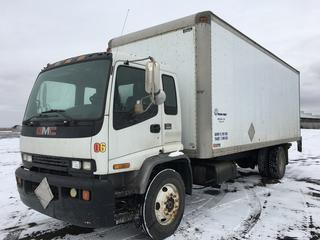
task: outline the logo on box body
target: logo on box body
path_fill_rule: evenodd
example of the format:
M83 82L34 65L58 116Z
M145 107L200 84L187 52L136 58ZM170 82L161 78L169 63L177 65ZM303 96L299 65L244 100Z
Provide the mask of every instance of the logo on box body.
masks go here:
M219 123L224 123L228 114L224 112L220 112L218 108L215 108L213 113L216 118L217 119Z

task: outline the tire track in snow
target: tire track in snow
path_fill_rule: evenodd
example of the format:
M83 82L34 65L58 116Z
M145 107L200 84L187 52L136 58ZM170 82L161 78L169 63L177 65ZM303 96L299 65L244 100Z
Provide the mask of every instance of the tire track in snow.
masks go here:
M13 227L6 228L2 230L1 231L1 232L11 230L13 230L9 232L4 239L5 240L15 240L19 239L21 232L26 228L21 228L19 224L20 223L28 219L29 218L29 214L27 213L30 213L29 209L28 209L23 212L23 213L19 218L16 223Z
M245 188L244 189L246 192L248 203L248 205L250 208L249 216L243 220L240 224L240 225L234 232L229 235L226 236L226 239L244 239L250 232L256 224L261 216L262 208L260 201L260 200L253 189L249 189Z

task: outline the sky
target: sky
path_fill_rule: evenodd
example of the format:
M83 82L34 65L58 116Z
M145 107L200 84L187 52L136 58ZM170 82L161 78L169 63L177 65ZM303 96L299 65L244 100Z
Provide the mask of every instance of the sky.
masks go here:
M53 1L33 0L0 1L0 127L12 126L21 123L30 91L39 71L47 64L67 58L87 53L105 51L109 40L120 35L123 27L128 8L129 10L127 21L124 27L124 34L136 31L202 11L209 10L217 15L300 71L301 75L301 109L316 114L320 114L320 1L316 0L201 0L194 1L180 0L145 1L141 0L132 1L128 0L117 1L95 0L90 1L78 0L57 0Z

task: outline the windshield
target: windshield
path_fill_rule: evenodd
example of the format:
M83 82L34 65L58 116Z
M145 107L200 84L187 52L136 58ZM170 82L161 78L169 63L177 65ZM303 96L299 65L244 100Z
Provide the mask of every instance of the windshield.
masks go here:
M105 59L99 59L63 66L44 72L39 75L33 88L27 105L24 121L31 120L40 120L44 119L48 120L49 117L56 117L68 120L88 120L101 118L104 112L104 107L105 95L107 90L111 60Z

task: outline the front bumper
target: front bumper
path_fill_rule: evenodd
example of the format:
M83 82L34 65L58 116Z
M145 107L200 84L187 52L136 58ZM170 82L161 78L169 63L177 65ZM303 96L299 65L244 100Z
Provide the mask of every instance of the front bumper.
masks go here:
M65 221L78 226L94 228L111 226L115 225L114 215L115 209L114 191L113 186L108 180L100 180L91 178L63 176L34 172L27 170L20 166L15 172L18 183L18 189L22 202L29 207L51 217ZM49 204L46 209L43 208L39 200L34 193L35 189L46 176L52 192L53 192L54 198ZM80 198L71 198L69 194L70 188L74 188L84 190L89 190L91 194L90 201L85 201Z

